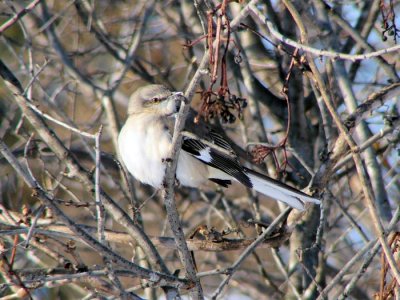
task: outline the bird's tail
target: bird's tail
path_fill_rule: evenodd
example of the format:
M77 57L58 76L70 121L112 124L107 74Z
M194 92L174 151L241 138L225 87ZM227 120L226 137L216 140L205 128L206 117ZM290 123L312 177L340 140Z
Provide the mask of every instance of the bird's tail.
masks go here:
M309 202L317 204L320 204L320 200L310 196L290 186L249 169L245 168L245 172L250 179L253 189L267 196L282 202L286 203L286 204L299 210L304 210L305 203Z

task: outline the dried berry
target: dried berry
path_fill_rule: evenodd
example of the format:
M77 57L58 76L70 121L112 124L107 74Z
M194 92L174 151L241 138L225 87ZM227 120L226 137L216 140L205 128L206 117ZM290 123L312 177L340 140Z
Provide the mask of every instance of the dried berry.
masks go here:
M240 64L243 60L241 55L239 54L238 54L234 56L234 61L236 64Z

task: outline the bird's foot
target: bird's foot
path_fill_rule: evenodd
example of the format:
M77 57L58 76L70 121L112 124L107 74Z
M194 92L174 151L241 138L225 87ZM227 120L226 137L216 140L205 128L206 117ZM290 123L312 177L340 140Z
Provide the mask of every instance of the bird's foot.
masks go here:
M175 176L175 186L178 187L180 186L180 182Z

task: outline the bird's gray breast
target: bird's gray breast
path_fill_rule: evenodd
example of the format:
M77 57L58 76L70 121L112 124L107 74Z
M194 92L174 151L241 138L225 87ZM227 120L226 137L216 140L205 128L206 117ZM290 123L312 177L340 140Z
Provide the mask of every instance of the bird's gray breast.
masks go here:
M119 146L121 157L129 172L138 180L142 182L153 186L157 188L161 187L165 172L166 164L162 161L170 156L171 142L171 136L163 123L151 119L141 120L133 118L128 120L122 129L119 138Z

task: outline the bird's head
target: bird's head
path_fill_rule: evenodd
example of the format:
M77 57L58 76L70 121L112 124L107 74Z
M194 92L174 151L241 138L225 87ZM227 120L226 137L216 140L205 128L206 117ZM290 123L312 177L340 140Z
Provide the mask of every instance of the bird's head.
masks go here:
M141 87L138 89L131 95L129 103L128 112L129 115L145 113L150 114L157 116L168 116L173 114L179 111L180 105L184 95L180 92L171 92L169 89L162 85L158 85L154 84Z

